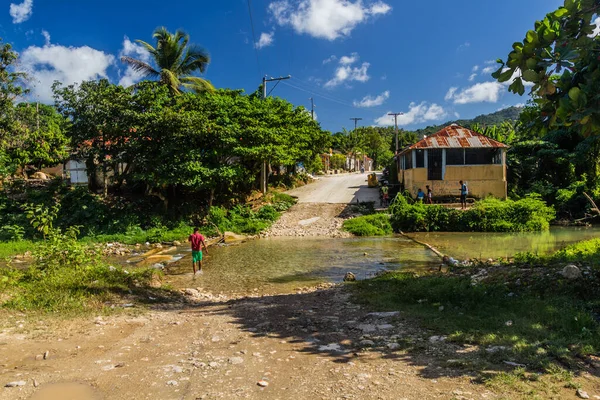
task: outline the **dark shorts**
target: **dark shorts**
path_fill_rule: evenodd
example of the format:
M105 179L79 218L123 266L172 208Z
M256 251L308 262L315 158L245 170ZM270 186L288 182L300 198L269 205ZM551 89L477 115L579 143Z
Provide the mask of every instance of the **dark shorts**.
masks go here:
M465 194L461 194L461 203L466 203L466 199L467 195Z

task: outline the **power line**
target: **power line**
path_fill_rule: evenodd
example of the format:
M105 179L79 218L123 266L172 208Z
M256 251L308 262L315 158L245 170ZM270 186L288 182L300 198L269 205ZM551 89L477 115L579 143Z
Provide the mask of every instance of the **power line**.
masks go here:
M247 0L249 16L250 18L251 28L253 39L253 45L255 53L257 65L258 66L259 74L260 75L262 74L262 70L260 66L259 56L255 31L252 12L251 0Z
M341 102L346 102L345 98L338 97L328 92L324 92L321 88L318 88L314 85L306 81L304 81L298 78L294 78L294 81L302 86L306 87L316 92L337 100ZM351 103L346 103L349 104Z
M311 90L307 89L291 84L287 82L282 82L282 84L291 87L295 89L300 90L313 95L324 99L333 102L343 105L343 106L352 107L349 103L345 103L324 95L322 95Z

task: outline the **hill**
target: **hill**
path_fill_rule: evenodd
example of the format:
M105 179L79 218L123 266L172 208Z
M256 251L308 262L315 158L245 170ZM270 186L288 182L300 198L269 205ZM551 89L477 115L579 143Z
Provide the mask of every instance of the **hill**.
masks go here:
M443 128L454 123L466 127L476 124L487 126L497 125L505 121L514 121L518 120L520 114L523 109L522 107L517 107L513 106L513 107L506 108L493 113L480 115L472 119L462 119L453 121L449 121L441 125L429 126L425 128L414 131L419 137L423 137L425 135L430 135L437 132Z

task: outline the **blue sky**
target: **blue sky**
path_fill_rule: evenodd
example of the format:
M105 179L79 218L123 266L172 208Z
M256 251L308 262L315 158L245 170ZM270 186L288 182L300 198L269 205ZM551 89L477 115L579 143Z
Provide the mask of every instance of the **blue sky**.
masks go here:
M562 4L562 0L460 0L451 2L438 0L255 0L250 2L256 40L254 44L247 0L192 1L186 0L170 3L147 0L8 0L0 8L0 36L21 54L21 66L31 75L32 97L51 103L50 85L55 79L68 83L105 77L116 83L131 84L140 78L118 61L122 54L143 58L147 56L135 43L135 38L151 42L151 35L156 26L165 26L172 31L181 28L190 34L192 42L202 45L211 53L212 61L205 75L215 86L255 91L263 76L293 76L275 88L271 95L283 97L296 105L310 106L309 98L314 97L317 117L324 128L334 132L354 126L351 117L363 118L359 125L393 125L389 112L404 112L398 121L405 129L414 129L460 117L469 118L508 106L526 102L527 98L509 94L505 86L493 81L489 72L496 67L492 60L506 57L513 42L521 40L534 22Z

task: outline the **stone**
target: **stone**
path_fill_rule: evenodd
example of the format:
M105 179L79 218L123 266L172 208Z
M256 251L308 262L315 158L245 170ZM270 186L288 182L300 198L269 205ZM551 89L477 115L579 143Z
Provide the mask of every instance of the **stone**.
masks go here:
M485 349L485 351L492 354L495 353L508 350L509 349L505 346L493 346Z
M391 312L374 312L367 314L367 316L379 318L386 318L395 317L399 315L401 313L398 311L395 311Z
M390 324L379 324L381 325L377 325L377 329L380 330L388 330L393 328L394 326Z
M430 343L434 343L441 342L445 341L447 338L446 336L432 336L428 339Z
M229 363L234 365L241 364L245 361L244 360L242 357L230 357L228 360Z
M43 355L43 359L46 360L49 358L50 353L49 351L45 351Z
M26 385L26 381L14 381L6 384L5 387L19 387L24 386Z
M33 179L47 180L49 179L47 175L44 173L40 171L36 172L30 177Z
M208 366L212 368L216 368L220 365L217 362L213 361L211 362L210 363L209 361Z
M175 246L180 246L182 245L180 241L175 240L175 241L172 242L172 245Z
M359 330L363 331L363 333L366 333L375 332L377 328L376 327L375 325L371 324L359 324L358 327Z
M576 394L579 398L585 399L589 399L590 397L587 392L586 392L581 389L577 389Z
M572 264L565 266L561 272L559 273L565 278L571 280L577 279L581 277L582 275L581 270L576 266Z
M363 347L368 347L373 346L376 344L371 340L366 339L359 342L359 345Z
M320 351L337 352L341 352L342 350L341 346L339 344L335 343L329 343L331 344L319 346L318 350Z
M351 272L347 272L344 277L343 280L343 281L348 282L356 281L356 275Z
M178 381L174 380L171 380L166 383L166 384L170 386L176 386L178 385Z
M269 384L270 383L264 380L261 380L257 382L257 385L261 387L267 387Z
M391 350L396 350L400 348L401 347L399 343L388 343L387 346L388 349Z

